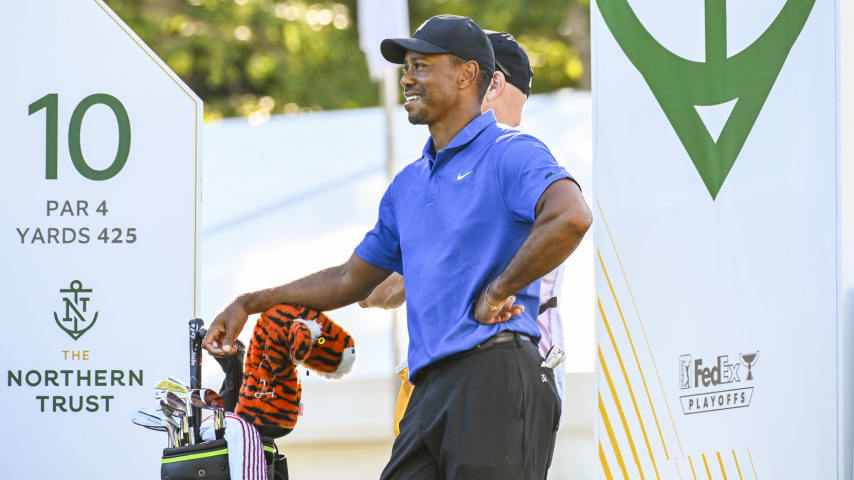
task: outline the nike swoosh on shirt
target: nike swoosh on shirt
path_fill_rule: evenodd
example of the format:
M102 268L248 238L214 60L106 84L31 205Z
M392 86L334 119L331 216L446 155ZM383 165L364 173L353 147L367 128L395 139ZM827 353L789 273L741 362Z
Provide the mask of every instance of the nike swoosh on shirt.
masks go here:
M467 172L463 174L458 174L457 180L459 181L460 180L464 178L470 174L473 173L473 169L472 171Z
M546 174L545 179L547 179L555 173L553 172L548 172L550 173Z

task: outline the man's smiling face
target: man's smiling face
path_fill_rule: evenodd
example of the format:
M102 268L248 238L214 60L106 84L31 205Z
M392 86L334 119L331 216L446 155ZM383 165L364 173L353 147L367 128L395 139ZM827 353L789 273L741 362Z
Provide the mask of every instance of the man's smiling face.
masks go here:
M408 113L408 118L411 124L425 124L430 125L442 118L456 101L459 91L456 87L456 83L459 65L454 62L450 54L439 54L431 55L408 51L404 59L404 74L400 82L403 87L406 101L404 107Z

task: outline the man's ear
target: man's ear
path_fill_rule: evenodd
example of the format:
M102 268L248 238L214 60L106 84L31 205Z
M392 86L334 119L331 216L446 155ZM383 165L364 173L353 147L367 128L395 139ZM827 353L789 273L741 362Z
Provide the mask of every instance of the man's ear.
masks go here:
M497 70L493 75L490 85L485 96L485 102L492 102L501 95L506 85L506 80L503 72Z
M458 67L458 88L462 90L468 88L473 83L477 89L476 85L479 72L479 67L476 61L467 61Z

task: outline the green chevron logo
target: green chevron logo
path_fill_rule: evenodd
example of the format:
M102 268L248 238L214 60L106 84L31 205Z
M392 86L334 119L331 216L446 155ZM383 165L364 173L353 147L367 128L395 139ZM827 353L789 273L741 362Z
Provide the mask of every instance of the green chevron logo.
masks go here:
M645 80L674 129L710 194L715 199L738 156L793 46L811 13L816 0L788 0L770 26L748 47L731 57L727 58L726 0L705 0L705 63L693 61L677 56L658 43L640 22L626 0L597 0L598 9L620 47ZM715 139L700 118L703 113L714 108L732 111Z

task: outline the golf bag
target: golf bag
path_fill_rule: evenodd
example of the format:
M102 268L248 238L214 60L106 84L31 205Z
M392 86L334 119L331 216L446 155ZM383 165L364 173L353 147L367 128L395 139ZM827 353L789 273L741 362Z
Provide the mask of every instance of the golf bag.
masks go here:
M230 480L228 457L228 447L224 438L182 447L164 449L161 467L161 480ZM279 453L273 439L266 437L262 437L269 480L288 480L287 458Z
M180 447L164 449L161 466L161 480L230 480L228 457L228 445L224 438L202 443L200 434L201 412L198 408L192 408L194 444ZM202 364L201 344L206 332L202 320L196 318L189 321L190 373L190 387L201 388ZM268 480L288 480L287 457L279 453L273 438L261 436L267 468ZM227 377L223 388L229 392L222 392L229 397L228 411L233 409L240 383L233 376L242 374L242 356L221 363ZM237 347L243 347L238 340Z

